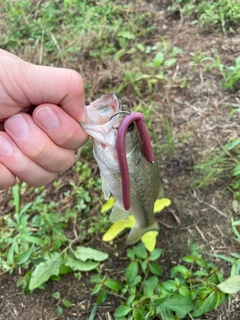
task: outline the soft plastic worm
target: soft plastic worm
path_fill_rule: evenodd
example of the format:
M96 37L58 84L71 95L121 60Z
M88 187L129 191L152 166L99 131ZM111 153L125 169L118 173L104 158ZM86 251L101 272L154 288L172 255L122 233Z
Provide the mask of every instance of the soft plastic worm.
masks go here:
M148 162L154 163L154 157L151 144L150 138L144 122L144 117L141 113L137 112L129 115L123 118L121 122L117 132L116 145L119 162L120 169L122 177L122 191L123 203L125 210L129 210L131 205L130 194L130 180L127 160L126 156L126 152L125 141L127 131L130 124L135 121L139 132L143 147L143 151L146 158Z

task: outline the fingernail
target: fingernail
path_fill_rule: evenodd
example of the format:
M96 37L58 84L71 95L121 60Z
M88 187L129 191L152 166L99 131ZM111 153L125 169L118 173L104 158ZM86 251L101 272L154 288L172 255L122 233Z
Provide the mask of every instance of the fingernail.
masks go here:
M51 108L47 107L43 107L37 111L36 113L36 117L37 121L45 128L48 129L52 129L57 128L60 122L59 119L57 115Z
M11 156L11 155L13 151L13 147L9 140L2 136L0 136L0 156L4 157Z
M20 115L15 115L11 117L6 121L5 126L14 136L18 138L22 138L26 136L29 132L29 127L28 123L24 118L23 116L19 114Z

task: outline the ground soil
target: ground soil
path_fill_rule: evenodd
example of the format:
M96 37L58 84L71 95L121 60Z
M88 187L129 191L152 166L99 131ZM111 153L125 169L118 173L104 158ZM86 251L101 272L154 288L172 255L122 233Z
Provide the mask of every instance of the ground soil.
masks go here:
M157 27L157 31L148 41L152 46L162 38L166 39L171 45L181 48L184 52L172 72L177 76L188 79L188 85L170 83L159 87L159 91L155 94L156 110L171 121L173 132L176 141L172 158L168 159L158 155L160 170L166 197L172 199L172 205L170 209L166 209L157 217L162 223L157 245L164 250L163 256L159 262L163 268L165 277L168 276L170 268L180 262L180 258L186 254L190 244L196 243L206 258L213 259L211 254L216 253L240 252L240 246L234 239L231 228L229 211L232 207L232 194L227 188L231 180L231 175L222 177L215 175L207 182L203 188L196 188L196 175L194 168L208 152L213 157L230 138L238 135L240 122L239 116L235 114L232 118L228 117L233 105L239 103L239 91L224 91L220 89L220 75L208 72L203 68L193 65L193 56L199 53L204 53L208 56L213 56L218 50L224 64L233 64L240 51L240 42L238 34L224 34L218 31L205 32L198 24L194 24L180 16L171 14L165 10L168 3L157 1L155 5L148 3L141 3L144 10L154 11L155 23ZM15 284L20 275L16 271L13 275L0 274L0 320L44 320L63 319L67 320L88 319L94 302L91 292L93 285L89 282L90 274L84 274L79 281L72 275L63 276L59 282L49 282L45 290L36 290L31 294L25 297L21 287L17 288ZM95 244L97 248L109 253L110 257L103 267L104 272L110 276L121 275L127 262L125 258L126 247L123 239L116 242L116 250L101 241L100 237L96 237ZM227 302L217 310L211 312L200 318L211 320L238 320L240 316L240 297L237 293L233 298L230 309ZM74 306L70 309L64 309L64 316L57 318L56 313L57 301L51 296L54 291L59 291L63 297L71 301ZM107 315L112 315L118 304L117 298L113 297L105 305L99 308L96 319L109 319ZM162 128L162 122L153 123L158 129L158 136L154 138L162 143L167 141L166 133ZM230 271L229 264L216 260L215 262L228 277ZM128 97L120 97L126 100L134 101L134 93L130 92ZM173 212L179 217L180 224L173 218ZM4 199L8 193L2 192L0 196ZM87 76L92 70L84 70L88 82ZM118 257L114 254L118 251ZM185 138L186 142L182 143Z

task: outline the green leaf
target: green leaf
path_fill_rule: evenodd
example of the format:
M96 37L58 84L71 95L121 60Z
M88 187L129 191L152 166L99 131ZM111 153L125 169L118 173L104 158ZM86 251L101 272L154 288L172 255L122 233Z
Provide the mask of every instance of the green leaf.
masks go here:
M77 271L86 271L84 272L90 271L94 269L96 269L99 264L99 262L91 261L92 260L86 261L82 261L79 259L77 260L69 256L67 256L66 260L65 265L70 267L72 270Z
M189 286L183 285L181 286L180 286L179 290L179 294L183 296L187 296L190 297L191 296L191 292L188 287Z
M97 303L95 303L91 312L88 320L95 320L95 318L98 306Z
M29 286L29 290L33 290L41 285L48 280L51 276L60 274L59 273L60 267L63 262L63 260L61 254L55 252L46 257L45 262L43 262L36 266L36 267L31 276Z
M176 277L176 275L180 273L182 275L183 279L186 279L191 276L191 272L184 266L182 265L178 265L174 267L173 267L171 271L171 276L172 278Z
M60 293L61 292L57 291L53 293L52 296L54 298L58 300L60 299Z
M155 57L153 63L154 61L154 65L158 67L159 66L163 63L164 59L164 56L162 52L158 52Z
M154 249L151 253L149 259L151 261L157 260L161 255L163 251L162 249Z
M207 266L207 262L200 256L198 257L196 257L196 264L200 266L201 267L205 268L206 270Z
M96 284L94 288L93 288L91 293L92 295L96 294L100 291L102 287L102 283L97 283L99 284Z
M215 308L217 303L218 297L217 293L214 290L208 297L204 299L202 304L201 305L197 310L193 312L192 316L194 317L198 317L206 313Z
M28 235L26 234L21 234L23 235L19 236L19 238L27 242L28 242L42 246L44 244L44 240L35 236Z
M7 259L7 263L11 265L12 263L13 265L14 259L14 242L10 247L9 251L8 249Z
M82 261L86 261L89 259L96 261L102 262L108 258L108 254L89 247L79 246L78 246L75 251L73 251L74 254L76 258L82 260Z
M93 275L90 280L90 282L92 282L95 283L93 282L100 283L102 282L102 277L101 279L100 275L96 274L97 275Z
M231 276L223 282L217 285L218 288L223 292L229 294L233 294L239 291L240 291L240 275L233 275Z
M175 64L177 60L178 59L172 58L168 59L167 58L164 62L164 66L170 67L171 66Z
M147 270L148 262L149 261L145 260L141 262L140 263L141 267L144 274L145 274Z
M143 320L144 318L143 312L139 309L134 309L133 312L133 316L134 320Z
M183 50L178 47L174 46L172 50L172 55L175 56L178 54L182 54L185 52Z
M135 39L136 37L134 34L128 31L126 31L122 30L124 31L119 31L117 34L117 36L123 37L123 38L131 40L129 39Z
M97 300L96 302L98 306L103 305L105 302L107 298L107 294L106 290L102 290L99 295L98 294Z
M132 309L130 306L126 305L122 305L117 308L115 313L114 314L115 317L122 317L128 315L129 313Z
M111 289L117 292L121 290L122 286L121 282L116 281L112 279L108 278L109 279L106 279L104 283L105 285L106 286Z
M72 272L72 268L69 267L64 264L62 264L59 271L59 275L61 275L68 274Z
M62 302L66 308L71 308L72 307L72 303L68 300L64 298L63 297Z
M132 283L133 287L136 287L137 285L138 284L142 281L142 277L139 275L137 275Z
M158 278L155 276L153 276L143 282L143 291L145 296L151 297L153 295L154 291L156 288L158 284Z
M134 281L138 274L138 269L139 271L138 264L136 261L132 261L128 266L125 272L126 279L128 283L130 283Z
M58 316L62 316L63 312L63 308L59 306L57 306L57 314Z
M168 281L164 281L162 284L163 287L167 290L171 292L173 292L177 291L177 286L174 280L166 280Z
M145 259L147 258L147 254L146 250L144 246L140 244L140 245L134 247L133 250L136 256L141 259Z
M162 276L162 271L161 267L157 264L153 263L149 263L149 269L152 274L160 276L161 274Z
M235 148L236 146L240 145L240 138L236 138L238 139L235 139L232 141L226 144L226 148L229 150L231 150Z
M17 258L17 263L18 265L22 265L26 263L26 262L30 262L29 259L31 255L33 250L33 246L27 250L22 252Z
M234 169L232 174L234 175L232 176L236 176L240 174L240 163L238 163Z
M195 261L195 257L191 256L184 256L183 258L182 256L182 261L189 263L193 263Z
M19 213L20 201L19 185L17 184L13 186L12 189L13 199L13 203L15 208L15 212L18 213Z
M224 255L218 254L213 254L213 256L224 260L232 264L237 260L234 258L228 257Z
M192 301L189 297L185 297L180 295L175 295L163 302L163 304L166 309L170 309L176 312L178 317L180 318L184 318L187 314L188 313L193 309L193 305Z

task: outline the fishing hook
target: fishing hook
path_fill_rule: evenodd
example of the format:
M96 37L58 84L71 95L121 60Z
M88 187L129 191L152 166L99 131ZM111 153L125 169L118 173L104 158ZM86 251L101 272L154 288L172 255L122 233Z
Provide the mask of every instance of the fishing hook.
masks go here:
M131 115L132 113L128 111L119 111L117 112L113 115L110 117L109 121L111 121L113 117L115 117L117 115L122 114L126 114Z
M143 152L148 162L154 163L154 155L152 149L150 138L144 122L144 116L138 112L134 112L136 113L131 113L122 120L119 127L117 132L116 145L117 152L119 163L122 179L122 193L123 203L125 210L129 210L131 204L130 195L130 180L127 160L126 155L125 139L128 128L131 123L135 121L139 132L143 147ZM120 111L119 113L126 112L124 111Z

